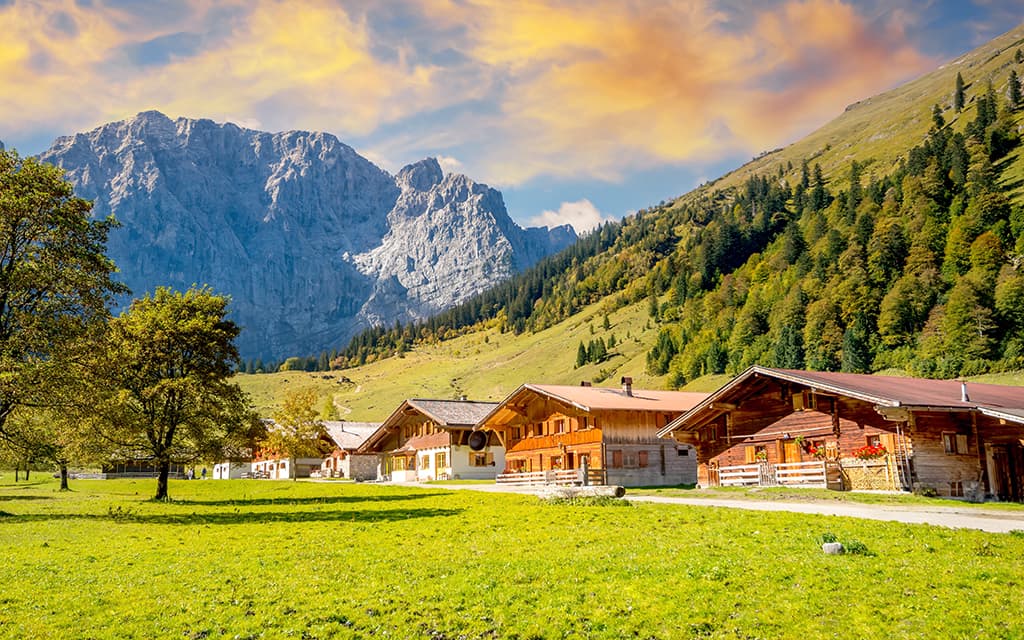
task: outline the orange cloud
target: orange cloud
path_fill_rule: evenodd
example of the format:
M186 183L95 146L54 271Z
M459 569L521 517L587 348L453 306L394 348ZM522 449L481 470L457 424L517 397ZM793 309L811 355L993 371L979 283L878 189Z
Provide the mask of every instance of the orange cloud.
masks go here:
M742 34L726 29L725 17L711 2L672 2L633 4L601 0L584 4L530 2L522 8L506 8L483 2L473 5L484 16L474 21L472 56L489 66L501 68L510 78L502 111L512 149L490 160L488 172L510 182L525 181L537 173L589 174L613 179L623 167L711 159L736 151L752 152L787 142L840 112L852 98L866 97L935 64L905 44L897 26L879 35L851 7L832 0L795 1L758 14L752 29Z
M0 124L21 129L48 128L67 133L153 107L175 115L256 122L269 129L308 128L373 139L367 145L396 166L419 155L457 155L471 174L497 184L517 184L541 174L615 179L625 170L671 163L704 162L739 152L751 153L786 143L838 114L847 103L881 91L936 64L906 43L897 13L882 31L840 0L794 0L769 6L755 4L742 32L714 0L522 0L405 0L402 4L267 0L224 2L192 0L167 20L146 20L142 13L94 2L17 0L0 8L5 37L0 43ZM169 53L162 61L138 65L125 52L184 33L197 37L197 48Z

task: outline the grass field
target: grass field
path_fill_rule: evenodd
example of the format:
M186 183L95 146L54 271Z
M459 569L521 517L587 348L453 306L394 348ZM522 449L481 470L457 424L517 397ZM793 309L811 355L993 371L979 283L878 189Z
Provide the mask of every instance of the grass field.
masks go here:
M529 496L353 484L258 481L171 481L172 503L149 502L153 481L77 481L71 493L59 493L50 479L12 485L9 474L0 483L0 638L366 638L651 638L964 637L1007 638L1024 636L1024 621L1018 614L1024 591L1024 537L831 517L644 504L618 507L546 505ZM824 556L818 546L824 533L867 547L864 555Z

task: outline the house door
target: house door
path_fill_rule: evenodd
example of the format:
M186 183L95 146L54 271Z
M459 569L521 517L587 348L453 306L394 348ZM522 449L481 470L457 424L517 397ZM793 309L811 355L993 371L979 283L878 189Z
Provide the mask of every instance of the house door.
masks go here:
M565 469L570 470L575 469L575 455L571 452L567 452L565 455Z
M986 443L986 459L990 485L990 492L996 499L1018 501L1022 499L1020 474L1024 467L1024 455L1020 444L996 444Z

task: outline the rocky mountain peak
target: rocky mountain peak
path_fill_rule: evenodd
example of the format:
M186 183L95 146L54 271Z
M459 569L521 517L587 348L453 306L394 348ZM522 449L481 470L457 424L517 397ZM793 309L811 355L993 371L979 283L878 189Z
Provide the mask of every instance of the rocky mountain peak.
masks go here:
M60 138L39 158L65 168L79 195L94 200L94 216L116 215L122 226L111 233L107 250L135 297L164 285L182 289L199 282L231 296L233 319L244 328L237 342L243 357L273 359L343 347L352 335L370 326L424 318L487 288L575 241L575 234L538 228L522 229L509 217L500 193L461 175L445 175L435 157L419 161L390 176L329 133L298 131L267 133L204 119L170 118L157 111L145 111L128 120L106 124L88 132Z
M407 165L400 170L396 177L399 184L420 191L427 191L436 185L440 184L444 177L441 167L436 158L430 157L415 163Z

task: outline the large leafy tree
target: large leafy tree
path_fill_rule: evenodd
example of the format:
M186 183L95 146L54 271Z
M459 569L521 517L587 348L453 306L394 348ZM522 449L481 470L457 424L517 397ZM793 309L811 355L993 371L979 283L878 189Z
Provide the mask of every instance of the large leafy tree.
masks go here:
M230 378L239 360L234 341L240 329L226 318L228 299L203 288L192 288L183 293L160 287L150 296L135 300L125 312L111 321L104 345L97 358L99 409L103 417L96 426L95 435L122 458L150 460L159 470L156 500L168 499L168 478L172 463L188 463L237 455L256 440L260 427L244 393Z
M104 253L108 233L116 223L113 219L95 220L90 217L91 203L73 195L72 186L64 180L61 169L0 149L0 437L16 448L35 447L37 443L17 441L25 433L24 424L7 426L9 417L20 408L47 407L66 394L62 393L70 370L65 360L81 350L73 347L107 321L113 296L127 290L112 280L114 266Z

